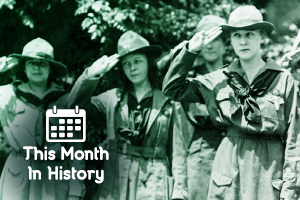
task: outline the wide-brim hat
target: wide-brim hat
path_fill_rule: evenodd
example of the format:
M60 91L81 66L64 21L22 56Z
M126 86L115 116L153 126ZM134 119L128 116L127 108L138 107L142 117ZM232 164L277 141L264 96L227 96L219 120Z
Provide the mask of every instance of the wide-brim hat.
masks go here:
M122 35L118 41L117 50L118 50L119 58L121 58L131 53L138 52L140 52L151 55L155 58L159 58L162 52L162 47L158 45L150 45L148 41L140 35L132 31L127 31Z
M10 54L9 57L12 57L17 58L21 60L22 59L28 58L39 59L49 61L49 62L52 67L53 73L58 77L62 77L67 74L67 69L66 65L63 64L54 60L54 52L53 48L50 43L49 43L45 40L41 38L36 38L25 45L23 49L22 54L18 54L14 53L15 54Z
M253 30L260 29L265 30L267 34L271 34L274 29L274 25L272 23L264 21L262 15L258 9L254 6L250 5L245 5L247 6L242 6L238 7L231 13L229 17L228 24L221 25L222 29L224 33L228 33L233 30Z
M205 15L207 16L203 16L197 25L195 30L198 32L203 31L201 30L207 31L217 26L219 26L227 23L225 19L215 15Z

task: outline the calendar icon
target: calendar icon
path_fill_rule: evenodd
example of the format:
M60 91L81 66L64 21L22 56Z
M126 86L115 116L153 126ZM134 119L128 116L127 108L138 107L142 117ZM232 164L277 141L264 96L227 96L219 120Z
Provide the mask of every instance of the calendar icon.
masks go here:
M86 138L86 113L84 109L79 109L77 105L74 109L56 109L56 106L53 106L53 109L48 109L46 112L46 140L49 142L85 142ZM54 121L59 122L54 125L53 125L49 123L51 118L55 118Z

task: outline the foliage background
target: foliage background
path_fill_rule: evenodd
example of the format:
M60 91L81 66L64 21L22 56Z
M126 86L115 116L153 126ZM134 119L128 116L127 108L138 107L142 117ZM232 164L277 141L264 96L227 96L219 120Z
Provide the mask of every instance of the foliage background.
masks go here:
M69 73L64 80L65 89L69 90L74 82L81 73L98 58L105 54L110 55L116 52L118 38L127 30L132 30L139 33L151 43L161 45L166 52L181 42L190 38L194 33L194 29L202 16L209 14L217 15L228 19L229 13L239 5L244 4L253 4L262 11L264 18L276 25L276 30L263 44L262 54L277 60L286 52L290 50L298 31L298 25L300 18L296 16L300 7L297 0L284 1L276 0L176 0L171 1L163 0L154 1L150 0L33 0L0 0L0 36L1 40L0 51L0 56L6 56L12 53L21 53L24 45L31 40L37 37L44 38L52 44L55 50L55 59L68 65ZM105 139L105 131L98 127L103 127L104 120L93 121L88 120L88 139L85 144L85 149L92 149ZM94 94L98 94L116 86L115 74L117 70L113 70L103 78ZM0 168L2 167L10 149L2 133L0 136ZM97 188L93 181L87 181L87 193L85 199L90 199ZM234 57L234 53L228 43L224 56L225 62L230 62ZM6 84L12 81L10 73L0 73L0 85ZM100 168L103 163L92 161L87 161L87 168Z

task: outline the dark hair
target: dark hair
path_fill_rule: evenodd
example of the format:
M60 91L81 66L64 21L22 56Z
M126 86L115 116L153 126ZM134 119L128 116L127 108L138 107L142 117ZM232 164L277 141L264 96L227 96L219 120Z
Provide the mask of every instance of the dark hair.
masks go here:
M143 52L135 52L133 53L138 53L145 54L147 59L148 65L148 78L152 89L158 89L159 87L159 73L157 65L156 58L153 56L149 54L147 54ZM118 66L120 77L119 86L122 97L128 91L133 89L133 84L127 77L124 72L121 62L119 62Z
M20 59L19 62L18 66L15 66L14 68L14 72L15 78L16 80L20 80L25 83L28 82L28 78L25 72L25 65L26 61L30 58L22 58L24 59ZM55 73L53 72L53 68L51 62L49 62L50 66L50 73L48 79L48 84L50 84L52 82L58 83L57 77Z

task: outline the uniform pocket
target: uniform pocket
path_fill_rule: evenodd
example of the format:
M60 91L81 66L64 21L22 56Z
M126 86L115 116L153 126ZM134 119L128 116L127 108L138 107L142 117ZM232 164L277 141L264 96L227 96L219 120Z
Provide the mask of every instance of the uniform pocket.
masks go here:
M221 91L217 93L216 98L217 101L222 101L228 99L229 101L229 93L225 91L222 91L221 93Z
M210 189L210 199L222 199L222 200L226 199L226 197L227 191L230 186L232 183L232 178L229 177L219 173L220 172L213 171L211 177L212 175L213 184Z
M9 155L5 164L6 168L7 166L8 172L7 179L12 180L11 183L12 184L17 184L13 186L15 187L18 187L22 184L29 180L29 171L28 166L30 166L30 161L25 159L24 157L19 155L14 151Z
M265 105L262 109L262 112L265 117L276 119L280 121L284 121L284 99L278 96L273 95L270 93L265 96Z
M221 109L222 115L228 116L229 117L231 116L230 105L229 93L225 92L218 92L216 96L216 99L218 104Z
M24 121L25 107L23 104L18 103L18 100L17 103L9 106L7 112L8 116L8 120L12 123L16 125L19 125L21 121L22 122Z
M282 180L272 180L271 182L273 187L279 191L281 191L284 181Z
M237 99L233 93L229 90L227 90L223 89L223 91L219 91L216 96L216 99L222 111L222 114L229 117L239 109L240 105L239 101Z

